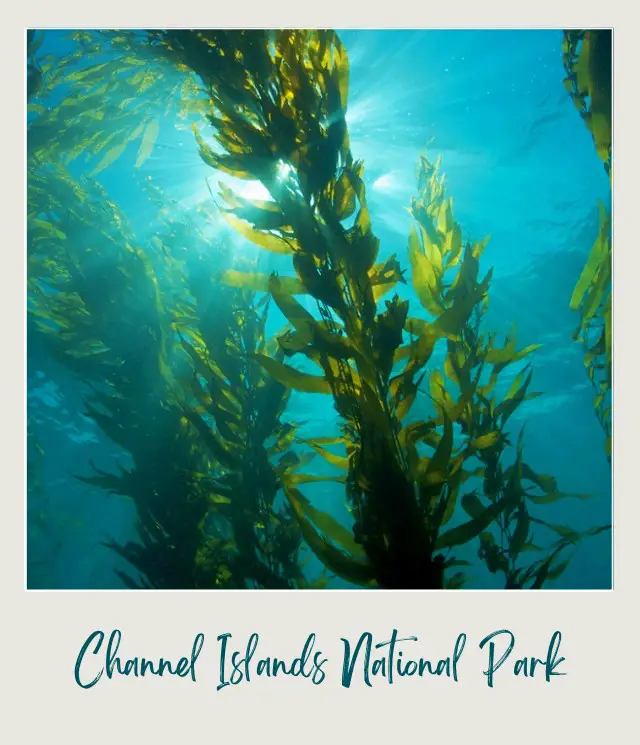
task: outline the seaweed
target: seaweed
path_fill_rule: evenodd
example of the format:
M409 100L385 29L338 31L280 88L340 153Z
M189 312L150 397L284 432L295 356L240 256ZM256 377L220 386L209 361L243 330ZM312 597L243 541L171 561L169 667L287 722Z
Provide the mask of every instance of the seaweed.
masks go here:
M86 412L112 441L132 457L133 468L121 467L119 474L98 472L84 480L135 500L141 546L108 544L126 558L146 579L143 583L156 587L188 587L194 584L192 569L200 541L199 525L208 512L208 493L193 475L206 471L206 464L177 407L169 405L171 384L167 363L167 339L157 281L147 257L125 225L123 216L95 182L76 183L62 167L44 169L33 166L28 173L29 209L28 262L29 312L56 359L91 387L85 401ZM121 577L129 585L137 584L135 578Z
M562 50L564 67L566 72L565 85L576 107L592 135L597 152L605 167L607 174L611 174L612 136L611 120L612 116L612 70L613 38L611 29L592 29L590 30L568 30L564 32Z
M585 353L584 362L588 376L595 390L594 407L598 419L606 435L605 446L607 457L611 461L612 413L611 391L612 385L612 255L611 214L602 203L599 207L599 225L598 234L571 297L570 308L580 314L580 324L573 337L582 344ZM576 107L592 135L597 152L610 179L612 162L612 30L572 30L564 32L563 61L566 73L565 84Z
M262 343L263 320L251 316L254 306L251 297L225 297L223 303L187 320L165 306L160 280L146 252L137 245L123 215L94 181L75 182L62 167L43 169L34 164L29 173L29 312L56 358L92 388L85 401L86 414L129 455L132 465L115 474L99 471L81 480L134 499L139 542L106 543L138 571L142 579L119 573L126 586L166 588L205 587L286 586L300 577L295 560L300 538L289 516L272 509L277 483L261 442L279 430L284 394L276 407L273 387L248 386L242 375L232 376L233 355L229 350L239 337L247 344ZM215 427L206 423L199 410L205 399L202 391L190 384L203 365L193 345L206 328L212 333L208 370L224 368L231 381L224 392L220 380L217 400L204 409L215 419ZM234 459L240 447L229 434L235 423L221 419L219 412L236 404L238 393L248 389L251 402L237 405L241 416L235 427L237 435L244 435L243 426L256 441L238 464ZM173 368L175 340L173 327L179 326L181 342L199 364L184 376L190 381L184 384ZM262 494L251 485L268 485L271 474L272 493L257 504L249 505L242 501L247 494ZM165 254L163 270L166 276L177 269ZM258 539L255 525L267 522ZM224 425L228 439L219 437Z
M268 202L245 199L221 186L228 220L243 236L265 250L290 255L295 275L284 277L233 273L231 284L267 288L292 328L279 337L279 355L256 355L258 361L279 383L302 392L331 394L342 421L343 437L308 442L317 453L346 470L346 493L354 520L353 534L309 504L297 488L285 482L285 491L309 546L329 569L351 582L385 587L442 588L445 569L456 563L441 552L474 539L491 524L518 508L520 494L514 489L504 490L457 528L441 531L457 505L460 487L471 474L463 468L465 461L504 437L500 429L472 437L470 419L481 417L479 375L471 379L472 362L462 341L474 310L486 301L491 273L479 279L479 258L484 244L463 246L460 228L453 223L450 202L441 199L434 167L424 159L419 174L419 196L411 206L416 223L409 238L409 251L414 289L430 320L409 317L409 304L396 294L379 309L380 298L405 278L395 255L377 264L378 248L367 206L362 163L352 158L345 118L348 88L348 59L336 33L329 31L224 32L218 31L155 33L154 42L164 45L202 79L211 96L213 148L197 128L194 133L204 162L237 178L261 181L272 197ZM457 403L446 393L441 372L433 370L428 381L436 413L428 420L402 425L413 404L436 345L445 340L454 347L447 360L462 391ZM485 349L485 357L495 359L494 372L532 351L515 352L509 341L503 350ZM502 425L526 394L530 377L501 403ZM301 371L284 362L282 356L303 355L321 369L321 376ZM454 453L454 425L467 425L468 442ZM307 295L316 302L317 318L293 296ZM346 458L324 450L323 444L344 444ZM445 272L459 265L453 282L444 281ZM418 455L418 443L432 450L431 456Z
M60 106L41 113L35 122L30 175L29 285L33 316L60 361L92 385L87 412L135 463L117 475L100 473L87 480L134 498L140 542L111 546L140 572L141 581L122 575L129 586L176 587L318 587L303 574L299 553L303 541L330 572L357 586L420 589L461 587L467 579L454 550L478 540L480 557L491 573L503 573L506 587L541 587L566 567L565 549L608 526L581 533L540 520L529 507L562 498L553 477L538 474L524 462L522 432L509 466L504 457L511 444L507 424L520 405L534 396L527 358L538 345L517 349L514 333L500 346L482 328L492 273L480 274L480 261L486 242L464 241L437 165L421 157L408 246L411 282L420 306L419 313L395 291L408 281L396 254L381 256L367 204L363 163L352 156L346 120L350 62L335 31L168 31L79 33L80 48L49 83L67 91ZM117 160L131 140L141 137L137 166L149 156L157 131L154 112L181 106L186 120L193 114L195 142L204 163L226 175L263 184L270 198L250 199L221 184L222 215L239 235L266 251L290 258L290 274L260 273L229 261L221 241L216 246L221 268L203 270L198 247L202 237L190 219L148 184L153 200L163 205L164 225L142 250L117 207L94 181L73 181L62 167L42 164L87 153L96 173ZM338 436L304 438L284 416L291 390L330 396L341 424ZM300 488L317 480L341 483L353 524L348 527L313 505ZM270 340L264 331L271 303L287 320L287 327ZM499 398L495 389L503 369L524 362L507 393ZM313 456L326 460L339 474L324 476L300 471ZM545 550L535 544L534 525L560 536ZM147 109L143 64L154 92L154 109ZM127 92L121 111L105 126L112 105ZM522 554L539 549L544 558L523 566ZM98 116L86 121L87 100L94 101ZM449 528L460 507L467 517ZM183 259L174 248L189 247Z
M528 358L539 348L539 343L518 348L515 327L506 336L503 345L499 347L495 334L483 334L483 319L488 307L490 272L478 283L479 262L488 240L463 244L461 226L454 220L452 199L447 197L444 177L440 175L440 163L432 164L423 155L418 166L418 196L412 201L411 212L420 230L421 247L409 246L417 253L412 263L426 268L412 279L424 310L441 321L456 295L468 298L472 308L462 324L448 330L443 374L436 368L431 374L429 385L431 399L451 421L459 426L462 441L457 451L453 450L448 482L448 501L440 522L441 528L452 519L461 488L473 480L478 485L460 496L460 505L470 521L440 536L437 545L444 546L465 542L479 533L479 556L492 574L503 573L507 589L538 587L560 576L570 562L562 553L585 537L607 530L611 526L602 526L579 533L564 525L552 525L530 514L530 505L546 505L568 497L584 499L589 495L561 493L554 477L539 474L523 461L524 428L520 431L512 464L505 465L505 455L513 447L508 426L521 404L540 395L530 390L533 374ZM413 440L427 435L435 445L439 442L433 426L440 420L411 424ZM545 549L534 543L534 529L537 525L546 528L561 536ZM526 566L517 566L523 554L531 551L542 552L544 557ZM500 396L501 376L507 370L514 375L510 385ZM458 571L448 580L451 586L462 586L466 579L463 571ZM462 467L475 459L481 466L473 470ZM415 319L414 323L424 330L424 321ZM465 566L454 559L449 566ZM450 276L457 264L459 268L454 277Z
M38 435L39 429L33 416L28 413L26 432L26 471L28 522L29 528L27 535L28 550L27 557L27 586L32 587L42 586L51 581L51 573L61 546L61 542L52 524L52 508L49 495L45 486L44 464L45 452Z
M134 168L140 168L152 154L161 128L170 112L176 112L176 126L188 127L191 123L201 120L207 112L206 99L193 76L172 66L167 59L158 59L158 52L140 44L139 34L133 31L82 31L71 32L68 37L75 47L73 51L60 58L50 54L40 55L36 66L30 46L29 80L30 104L27 111L35 117L30 123L27 144L28 155L68 166L77 162L90 164L92 176L96 175L119 160L133 143L137 145ZM39 31L36 39L41 42L46 32ZM61 99L57 105L49 105L49 101Z
M298 469L300 460L292 448L298 424L282 421L289 397L289 390L270 377L253 359L255 355L275 346L275 342L266 337L265 328L268 310L268 297L259 297L252 291L217 286L213 278L222 271L218 265L230 262L228 248L221 241L216 245L217 271L212 274L198 248L203 238L195 220L171 209L171 201L154 186L147 183L152 200L163 206L164 233L156 235L165 250L173 244L189 246L189 254L182 268L187 286L179 282L171 325L189 362L189 368L180 375L181 392L180 405L184 414L219 467L213 495L219 514L230 523L236 550L231 569L235 574L260 587L282 588L305 585L306 581L297 563L301 537L290 510L279 505L280 476Z

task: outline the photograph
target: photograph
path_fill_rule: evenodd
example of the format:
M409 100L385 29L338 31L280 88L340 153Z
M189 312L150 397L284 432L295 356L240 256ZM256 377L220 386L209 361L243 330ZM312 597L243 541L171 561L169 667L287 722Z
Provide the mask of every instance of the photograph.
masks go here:
M26 573L26 590L609 590L613 589L612 388L612 30L571 28L455 29L32 28L25 30L26 229Z

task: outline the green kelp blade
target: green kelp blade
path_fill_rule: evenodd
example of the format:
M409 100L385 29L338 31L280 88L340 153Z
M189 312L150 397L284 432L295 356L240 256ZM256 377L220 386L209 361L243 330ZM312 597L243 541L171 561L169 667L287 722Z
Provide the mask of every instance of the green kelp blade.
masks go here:
M482 517L486 509L486 505L483 504L475 491L473 491L464 495L461 500L461 505L467 514L473 519Z
M327 482L346 483L346 476L329 476L309 474L299 473L292 473L288 475L287 480L291 485L296 485L310 483L322 483Z
M471 478L478 477L484 473L483 469L479 468L474 471L466 471L461 468L453 475L449 477L447 484L448 488L448 492L440 525L441 528L445 525L452 519L458 500L458 495L461 487L465 482ZM484 507L479 501L476 493L473 491L464 495L462 499L462 505L465 510L472 517L476 517ZM471 513L475 511L475 515Z
M228 444L223 444L214 433L195 411L183 403L181 406L185 415L189 421L195 428L215 458L217 460L228 468L236 468L238 465L238 456L234 453L230 451Z
M476 438L469 443L469 448L472 450L484 450L490 448L496 444L500 438L501 434L499 431L494 431Z
M551 555L541 562L534 573L535 579L530 589L541 589L544 584L547 580L558 578L565 570L573 557L573 555L566 560L557 564L552 570L551 567L556 558L566 547L564 544L553 551Z
M481 513L469 521L449 530L438 537L435 546L436 550L464 544L473 539L488 527L501 513L511 501L509 497L504 498L492 504Z
M334 188L334 209L339 220L345 220L353 214L356 208L356 194L347 173L343 172L336 182Z
M570 302L570 308L573 310L578 310L588 289L594 282L596 277L608 256L610 249L609 235L610 219L607 215L604 205L600 201L599 205L600 217L600 227L598 236L593 246L586 264L581 274L573 292Z
M225 220L241 235L253 244L270 252L278 254L292 254L298 249L297 244L293 241L289 241L275 234L255 229L249 223L234 216L228 213L223 213Z
M286 486L289 501L295 501L298 509L304 514L323 535L329 538L349 554L361 560L365 560L365 553L361 546L355 542L352 532L346 528L328 513L314 507L295 486L295 478L287 475L283 480ZM326 477L318 477L324 480L334 480Z
M527 510L519 506L515 530L513 532L509 545L509 551L511 556L515 558L521 551L526 542L529 535L530 525L530 519Z
M611 282L611 276L610 271L605 271L605 269L601 269L591 285L583 301L581 308L581 324L583 329L598 311L603 303L610 294Z
M527 391L532 379L533 371L529 370L526 379L515 392L510 391L508 395L496 408L495 413L496 417L502 417L501 421L502 427L525 399ZM517 376L513 388L517 382L519 384L524 371Z
M363 586L372 586L374 582L373 572L368 562L347 554L333 545L326 537L320 534L306 516L298 499L292 494L290 489L284 488L285 493L300 527L304 539L310 549L322 563L333 573L351 583Z
M515 342L510 344L506 344L504 348L496 348L492 347L487 353L485 359L487 363L502 367L519 361L543 346L540 344L532 344L518 351L515 348Z
M444 429L443 434L427 467L421 480L424 483L430 485L440 485L446 481L453 445L453 425L451 420L444 411Z
M301 372L274 359L261 354L256 354L251 356L276 380L286 386L301 392L331 394L331 387L325 378L311 375Z
M106 152L102 158L94 168L89 176L93 177L105 169L119 158L124 152L129 142L128 138L112 147L108 150Z
M464 572L456 572L455 574L445 580L444 589L460 589L467 583L467 578Z
M210 500L212 504L220 505L221 504L226 505L231 504L231 499L228 497L214 493L210 494Z
M423 307L432 314L437 316L444 311L437 294L438 282L433 267L422 250L418 230L412 223L409 234L409 257L412 268L412 281L413 287Z
M557 492L558 488L556 479L552 476L537 473L529 466L525 463L521 463L521 478L530 481L535 484L547 494ZM512 466L505 470L505 477L509 478L512 468Z
M349 458L347 457L337 455L329 451L317 444L321 437L316 440L307 440L307 443L322 457L328 462L338 468L349 471Z
M563 543L569 543L574 544L586 537L594 536L606 531L611 530L611 525L607 524L582 531L576 531L566 526L547 522L538 518L531 517L531 521L541 525L553 531L563 539Z
M312 330L315 326L316 322L312 314L288 293L282 289L282 280L273 273L269 279L268 289L272 295L277 306L285 317L299 333L303 335L304 343L309 343L313 336ZM298 280L303 287L303 283Z
M571 562L573 558L573 553L565 560L557 564L552 568L548 569L546 576L546 581L551 581L561 576Z
M152 154L159 132L159 128L160 128L158 119L153 119L146 125L135 164L134 168L139 168Z
M591 498L592 495L588 494L572 493L548 492L543 495L532 495L528 494L527 498L535 504L547 504L556 502L563 499L570 498L585 500Z
M235 270L227 270L222 272L218 276L218 281L227 286L236 288L247 289L256 292L271 292L270 281L272 275L261 273L243 272ZM278 276L279 292L287 295L304 294L307 292L302 282L296 277L286 277Z
M567 526L558 524L550 523L538 518L532 517L530 521L543 526L554 532L561 537L567 542L575 544L580 540L582 534L579 532L572 529Z

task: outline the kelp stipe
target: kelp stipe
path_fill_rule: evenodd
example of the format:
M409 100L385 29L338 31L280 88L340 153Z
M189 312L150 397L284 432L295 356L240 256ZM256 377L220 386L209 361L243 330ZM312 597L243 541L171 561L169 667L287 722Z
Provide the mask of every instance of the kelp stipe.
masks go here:
M605 446L607 457L611 460L612 414L611 388L612 384L612 257L611 214L600 204L598 235L570 300L570 308L580 313L580 325L574 337L582 343L585 353L584 361L589 378L595 390L594 409L606 436ZM612 32L608 30L573 31L564 31L563 59L566 75L565 84L577 108L593 137L597 152L611 179L612 151Z

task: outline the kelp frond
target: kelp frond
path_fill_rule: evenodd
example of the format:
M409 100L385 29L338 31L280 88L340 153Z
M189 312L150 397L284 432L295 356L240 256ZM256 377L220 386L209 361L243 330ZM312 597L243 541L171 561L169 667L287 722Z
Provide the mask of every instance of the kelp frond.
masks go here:
M139 543L107 543L140 573L144 587L285 587L302 580L295 560L300 538L292 517L273 505L279 484L264 441L276 434L275 447L286 456L288 430L279 420L286 403L286 391L266 377L250 356L264 346L265 307L243 290L230 290L215 308L206 302L206 288L191 284L196 302L191 317L184 308L164 307L164 298L171 298L171 283L184 282L179 265L167 253L159 275L148 258L154 252L140 249L124 218L102 189L90 181L76 182L62 168L43 170L35 164L29 173L30 205L29 268L30 314L59 361L93 387L86 399L86 411L108 437L129 455L134 465L115 474L99 472L82 480L133 499L137 511ZM180 370L177 348L188 351L187 373ZM137 578L120 573L128 585L138 584ZM164 246L171 248L173 233L164 236ZM183 285L181 296L190 294Z
M595 390L594 409L606 436L605 446L607 457L611 459L612 413L611 391L612 383L612 236L611 214L600 204L598 234L570 299L570 308L580 314L580 324L574 337L582 343L585 352L584 361L588 376ZM565 84L576 106L593 137L597 152L611 179L612 109L612 32L608 30L573 31L564 32L563 58L566 74Z
M442 587L445 558L439 552L470 541L517 504L513 494L501 494L460 527L441 531L455 510L461 486L473 474L462 465L505 438L500 429L527 394L530 375L501 402L493 431L472 434L472 420L480 416L478 400L489 393L499 371L535 349L516 350L512 339L497 349L491 340L477 359L470 346L471 319L486 300L491 274L479 277L479 262L484 243L463 245L461 229L454 221L437 168L423 158L419 172L419 192L410 209L415 219L408 242L413 286L429 319L410 317L408 304L393 296L380 311L377 300L404 277L395 256L377 265L378 247L367 208L362 164L352 157L345 119L348 88L348 64L344 50L333 32L253 32L230 35L226 32L161 32L157 37L208 85L215 115L211 116L213 147L202 132L195 132L201 154L206 163L238 178L260 180L272 196L269 202L248 202L221 186L232 225L259 247L291 255L296 279L234 274L225 278L228 285L267 288L292 328L278 338L280 352L255 358L277 382L303 392L331 394L343 424L346 458L324 450L318 440L309 444L332 463L344 462L348 500L354 518L353 537L310 505L294 485L285 481L285 491L309 546L332 571L359 584L377 583L385 587ZM414 402L436 344L449 345L445 374L461 388L458 400L451 398L440 371L432 370L428 382L434 413L430 419L402 425ZM303 354L320 368L320 376L302 372L283 362L283 355ZM310 295L317 305L315 316L292 295ZM456 424L469 436L462 448L453 443ZM480 374L486 361L494 366L491 378L481 387Z

